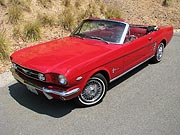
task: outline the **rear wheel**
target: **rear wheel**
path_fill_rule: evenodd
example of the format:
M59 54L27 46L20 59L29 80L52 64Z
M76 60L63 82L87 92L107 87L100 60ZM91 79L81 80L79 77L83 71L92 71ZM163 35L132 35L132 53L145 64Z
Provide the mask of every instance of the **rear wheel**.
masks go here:
M161 61L163 56L164 48L164 46L165 48L164 43L161 42L159 45L157 51L156 49L156 54L155 55L152 59L152 62L157 63Z
M81 94L76 98L78 104L82 106L91 106L96 104L100 102L101 102L105 95L107 90L107 82L106 78L101 74L99 73L95 75L89 79Z

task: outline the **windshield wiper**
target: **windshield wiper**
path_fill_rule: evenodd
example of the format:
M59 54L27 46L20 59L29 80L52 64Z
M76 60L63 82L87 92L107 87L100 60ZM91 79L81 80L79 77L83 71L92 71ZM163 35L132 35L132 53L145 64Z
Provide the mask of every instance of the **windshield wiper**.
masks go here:
M89 38L89 36L85 34L81 33L77 33L70 35L72 36L80 38L84 38L82 39L86 38Z
M104 40L103 38L98 37L84 34L80 33L82 34L79 33L74 34L70 35L72 36L84 39L85 38L87 38L99 40L108 44L109 44L109 42Z
M77 34L79 33L75 34L71 34L70 36L71 36L83 39L85 38L81 35L83 34Z
M93 36L87 36L92 39L96 39L106 43L109 44L109 42L104 40L104 39L99 37Z

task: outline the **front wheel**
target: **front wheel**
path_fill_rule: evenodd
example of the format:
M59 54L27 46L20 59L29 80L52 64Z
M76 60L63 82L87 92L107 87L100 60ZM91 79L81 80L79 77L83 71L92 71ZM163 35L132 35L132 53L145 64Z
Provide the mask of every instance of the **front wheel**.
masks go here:
M76 98L77 103L81 106L91 106L96 104L100 102L101 102L104 97L106 93L108 84L106 78L101 74L99 73L95 75L89 79L81 94Z
M152 62L157 63L161 61L163 56L164 48L164 46L165 48L164 43L161 42L158 47L156 51L156 53L154 57L152 58Z

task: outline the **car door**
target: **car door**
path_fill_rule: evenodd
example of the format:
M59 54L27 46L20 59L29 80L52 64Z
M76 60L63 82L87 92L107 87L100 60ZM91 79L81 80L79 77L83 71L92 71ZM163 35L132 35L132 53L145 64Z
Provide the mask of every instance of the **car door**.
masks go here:
M149 58L154 54L154 47L155 43L154 42L151 34L147 34L149 35L146 35L130 42L123 45L124 61L124 71L126 71L143 62Z

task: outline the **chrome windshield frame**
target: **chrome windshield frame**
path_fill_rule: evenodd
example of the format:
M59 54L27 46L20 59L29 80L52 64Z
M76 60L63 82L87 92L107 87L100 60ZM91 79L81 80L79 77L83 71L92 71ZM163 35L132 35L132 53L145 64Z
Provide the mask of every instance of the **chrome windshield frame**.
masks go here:
M104 19L96 19L92 18L94 19L87 19L83 20L77 28L72 32L70 36L74 36L72 35L75 34L76 31L81 28L84 22L85 21L92 20L97 21L95 20L99 21L103 20L101 21L107 21L120 23L125 25L125 27L121 37L119 41L120 42L112 42L106 41L110 44L123 44L125 40L127 34L129 30L129 24L128 23L116 20Z
M123 23L126 25L120 40L119 44L123 44L125 40L127 34L129 30L129 24L124 22L120 22Z

